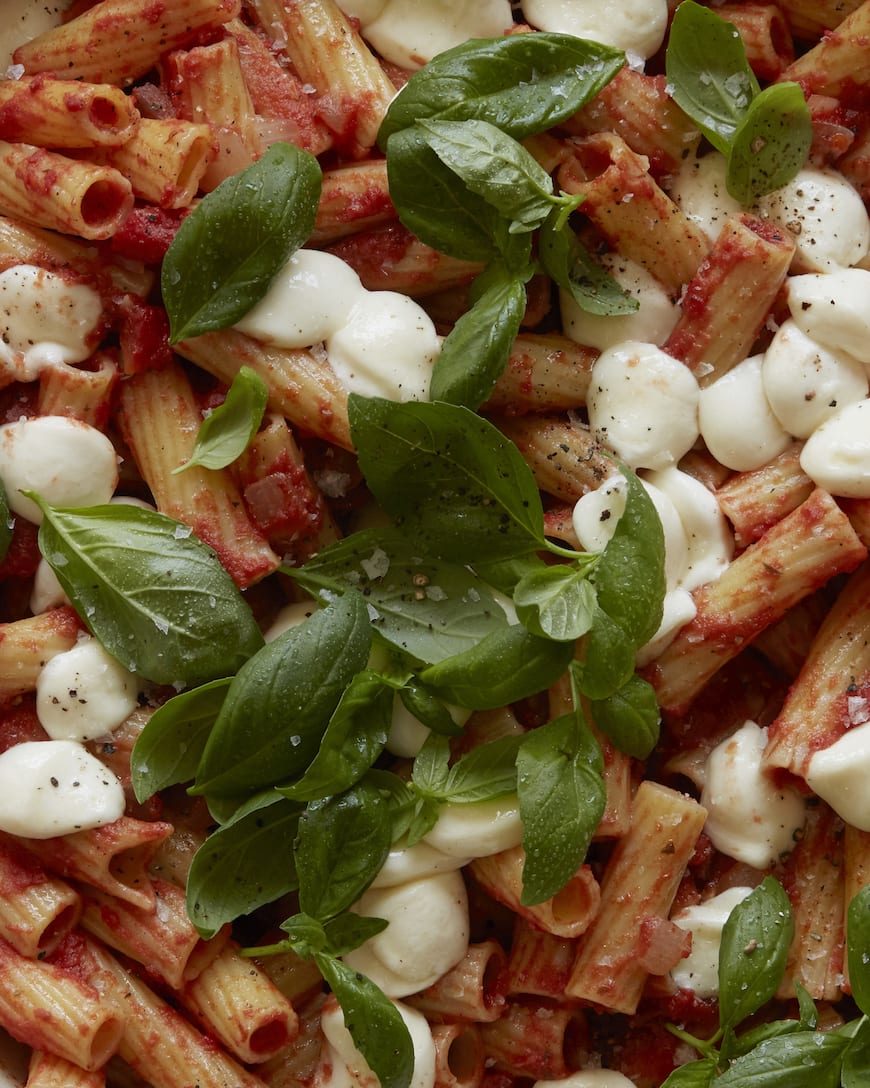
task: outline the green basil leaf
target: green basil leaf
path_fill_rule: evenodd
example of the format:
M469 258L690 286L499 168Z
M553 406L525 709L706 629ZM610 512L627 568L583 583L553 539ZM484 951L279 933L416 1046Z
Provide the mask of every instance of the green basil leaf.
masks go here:
M130 670L158 684L182 684L188 686L232 674L263 645L262 635L246 602L212 550L192 535L189 527L153 511L129 505L109 504L79 510L55 509L41 504L45 517L39 531L39 547L82 619L106 649Z
M636 649L634 643L620 625L598 607L596 607L591 628L583 642L583 657L571 664L572 673L581 692L591 700L602 700L612 695L630 681L635 669Z
M763 1041L753 1051L736 1059L727 1070L713 1081L714 1088L837 1088L840 1084L840 1069L842 1056L852 1041L838 1032L812 1032L802 1031L787 1034Z
M665 558L663 529L653 502L635 474L619 466L626 481L626 504L613 535L601 553L592 576L599 606L624 630L637 648L649 640L655 633L661 621L665 587Z
M482 637L507 625L505 614L482 581L464 565L447 563L425 556L403 533L387 528L360 531L320 551L301 568L287 568L286 572L315 596L321 590L341 593L353 588L364 595L375 629L382 637L416 659L432 664L475 645Z
M193 780L208 737L226 696L232 678L224 678L172 697L155 711L134 744L130 761L131 779L135 796L140 803L166 787Z
M311 234L320 197L321 173L316 157L288 143L275 143L251 166L221 183L182 223L164 259L161 276L162 297L170 320L170 343L230 326L243 317L265 294L274 276Z
M379 1081L381 1088L408 1088L414 1071L414 1050L410 1035L396 1006L369 979L330 956L318 954L314 958L321 973L335 995L343 1011L345 1024L356 1046Z
M563 210L557 208L552 211L540 230L538 241L538 254L542 267L558 286L569 293L578 306L588 313L609 316L617 316L637 312L640 301L623 289L619 284L602 266L597 263L577 238L569 224L565 223Z
M13 535L14 519L10 513L6 489L1 480L0 482L0 563L6 558Z
M818 1011L815 1002L802 984L796 978L793 982L798 1001L800 1018L799 1023L802 1028L813 1030L817 1027L818 1021Z
M727 191L744 206L751 206L761 197L781 187L794 178L805 162L812 142L813 128L810 113L802 90L798 84L786 82L769 86L754 99L734 135L728 159Z
M852 1039L852 1043L844 1055L841 1072L841 1088L865 1088L870 1081L870 1022L865 1015L858 1023ZM845 1025L840 1031L844 1032L852 1025Z
M410 127L423 117L451 120L485 120L517 139L548 129L567 119L606 86L624 64L624 54L616 49L569 35L540 33L489 39L473 39L438 55L412 77L391 103L377 138L383 151L391 134Z
M187 882L187 904L189 916L202 936L210 938L224 925L280 897L298 886L292 848L301 811L299 806L271 793L257 798L261 807L250 808L209 836L194 856Z
M368 485L386 511L402 522L402 528L424 552L460 563L473 563L478 558L489 561L527 554L543 546L543 511L532 473L516 447L491 424L464 407L438 403L398 403L378 398L364 398L351 394L348 407L353 440Z
M753 1049L766 1040L806 1030L799 1020L779 1020L761 1024L737 1037L730 1028L725 1034L725 1038L721 1053L723 1058L732 1059L750 1053Z
M747 61L745 48L737 28L709 9L691 0L682 0L673 17L666 53L666 72L671 95L678 105L698 126L714 147L727 154L740 124L753 99L759 92L759 85Z
M379 769L371 769L363 780L378 789L388 807L392 828L392 842L397 842L405 835L413 819L419 799L419 793L414 787L394 773Z
M650 755L658 741L661 719L654 689L644 680L634 674L621 688L603 700L593 700L590 704L590 713L596 727L609 738L620 751L639 759L645 759Z
M286 944L301 957L307 958L323 951L327 948L328 941L324 926L321 922L307 914L301 912L287 919L279 927L289 935Z
M474 565L476 571L483 580L502 593L511 596L520 580L527 575L547 568L547 564L535 554L491 562L477 561Z
M853 999L864 1014L870 1015L870 884L861 889L852 900L848 908L847 931L848 936L847 949L849 977Z
M709 1088L716 1074L716 1062L710 1058L704 1058L699 1060L690 1062L675 1069L662 1084L660 1088Z
M388 922L384 919L362 916L350 912L346 912L325 922L324 928L329 953L337 957L345 954L357 948L387 928Z
M559 641L574 641L586 633L592 625L597 595L589 579L589 565L564 564L545 567L531 572L522 578L515 588L514 601L519 619L534 634Z
M430 386L430 399L464 406L473 410L489 398L496 383L506 367L525 312L527 299L523 279L504 272L500 278L493 281L469 310L461 316L443 342L440 353L434 364Z
M511 231L515 233L529 232L539 228L555 205L564 205L565 199L555 196L551 177L522 145L485 120L443 121L420 119L417 126L424 132L426 141L442 162L461 178L467 187L497 209L501 216L511 221Z
M606 805L606 789L603 778L603 758L596 740L573 713L553 720L527 734L517 756L517 787L523 832L522 843L526 856L523 873L522 901L526 906L544 902L561 890L581 866Z
M525 734L503 737L476 747L463 756L450 768L445 788L445 799L452 803L471 803L488 800L515 793L517 789L517 755L525 739Z
M574 654L574 644L539 638L520 625L514 625L486 637L473 649L426 668L418 675L424 683L438 690L446 700L473 710L498 708L544 690L562 676L572 661Z
M417 791L425 797L443 799L449 778L450 747L448 738L437 734L432 734L426 740L413 762L411 780Z
M377 673L366 670L355 675L345 690L326 728L317 755L299 780L291 785L275 787L281 795L297 801L317 800L344 791L356 783L374 763L385 746L392 718L394 688Z
M415 679L411 679L400 689L399 695L405 708L424 725L435 733L447 736L462 735L462 727L456 723L442 700Z
M406 822L406 829L402 838L403 848L409 848L417 844L435 826L440 812L441 802L433 798L424 798L419 800L410 814L410 818Z
M790 902L781 885L769 875L751 894L733 909L723 929L720 947L719 980L720 1024L734 1027L759 1009L774 996L781 981L794 931Z
M357 593L342 596L298 627L290 629L265 647L238 671L211 733L198 769L194 792L216 797L228 796L282 782L303 773L316 754L328 722L352 677L366 665L371 643L371 631L364 601Z
M191 459L173 470L176 474L196 465L212 469L221 469L235 461L245 450L256 433L262 420L268 401L268 389L257 373L247 366L242 366L233 379L223 403L212 411L205 419L199 429Z
M370 783L360 782L345 793L310 803L301 817L295 849L296 866L299 874L299 901L302 910L323 921L338 915L359 898L380 870L389 852L392 840L389 810L378 789Z

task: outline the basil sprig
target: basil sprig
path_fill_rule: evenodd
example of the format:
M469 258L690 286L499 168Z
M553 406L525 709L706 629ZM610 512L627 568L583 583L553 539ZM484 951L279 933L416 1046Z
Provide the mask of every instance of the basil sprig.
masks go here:
M268 402L268 389L260 377L250 367L242 366L233 379L223 403L214 409L204 420L198 431L193 452L189 460L172 471L178 473L197 465L212 469L221 469L235 461L245 450L258 430Z
M80 616L104 647L127 668L156 683L189 686L234 674L263 644L262 635L246 602L213 551L194 536L188 526L153 511L129 505L109 504L80 509L51 508L32 495L45 514L39 533L39 547Z
M791 180L805 162L812 138L812 123L803 93L797 83L778 83L761 90L748 62L741 37L735 26L707 8L691 0L682 0L672 20L666 56L667 77L673 99L698 126L710 142L728 158L727 189L745 207Z
M547 223L549 260L561 283L574 293L579 305L601 312L622 313L638 308L582 248L568 223L569 213L579 205L578 197L554 193L550 176L518 141L553 126L579 109L613 78L624 62L624 54L612 48L566 35L542 33L471 41L441 54L412 77L390 105L378 137L386 153L391 197L403 224L427 244L459 259L484 262L487 268L472 288L470 308L446 338L432 372L432 398L476 408L487 399L506 364L525 311L525 285L536 270L529 234ZM575 274L580 266L596 271L581 278Z
M182 223L164 259L161 274L163 301L170 319L170 343L230 326L242 318L265 294L274 276L311 234L320 196L322 171L315 157L289 143L275 143L250 167L222 182L212 193L208 194Z
M870 974L867 953L870 942L870 886L863 888L849 905L847 956L853 998L863 1015L831 1031L818 1031L815 1004L797 983L800 1018L767 1022L737 1036L735 1029L776 995L784 972L794 929L789 898L775 879L767 876L731 913L724 927L720 946L719 983L720 1028L710 1040L699 1040L670 1024L671 1032L697 1049L704 1057L675 1070L661 1088L838 1088L856 1088L867 1083L870 1076Z

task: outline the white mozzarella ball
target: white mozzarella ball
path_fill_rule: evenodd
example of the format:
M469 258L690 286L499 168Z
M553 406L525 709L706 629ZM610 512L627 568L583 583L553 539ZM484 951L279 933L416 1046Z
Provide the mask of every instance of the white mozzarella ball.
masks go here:
M52 568L43 557L37 567L31 592L30 605L31 612L36 615L61 605L70 603L68 598Z
M669 195L688 219L704 232L710 242L715 241L727 219L742 210L740 203L728 193L726 184L727 162L724 156L717 152L712 152L700 158L688 158L679 171L671 180L668 187Z
M748 357L701 392L699 410L700 432L708 448L715 458L728 467L737 471L753 470L765 464L780 453L790 444L791 438L772 411L765 394L762 376L762 355Z
M666 290L646 269L634 262L617 254L611 253L603 255L600 262L622 288L640 303L638 310L626 315L610 316L591 314L581 308L567 290L560 290L560 302L563 330L566 336L581 344L602 350L616 346L626 341L638 341L661 345L668 337L679 319L679 308L670 298Z
M301 249L296 251L273 280L266 294L234 327L260 341L287 348L305 348L326 339L342 327L352 306L365 292L357 273L339 258L321 251Z
M351 1083L357 1088L378 1088L379 1082L356 1046L344 1020L343 1012L334 998L329 998L324 1006L321 1016L321 1028L331 1053L347 1069ZM427 1021L422 1013L397 1001L394 1004L409 1032L414 1054L414 1069L409 1088L433 1088L435 1080L435 1049L431 1031Z
M55 837L112 823L123 815L125 807L124 790L117 777L79 743L71 740L49 740L19 743L0 754L0 829L10 834L39 839Z
M433 363L440 350L440 342L431 319L417 303L407 296L391 291L367 292L356 301L346 318L346 323L325 341L330 363L341 381L348 389L366 396L378 396L398 401L427 400Z
M771 408L786 431L797 438L806 438L839 408L863 399L868 395L868 374L861 363L842 353L833 353L811 339L790 318L780 326L764 354L762 368L764 390Z
M522 825L520 820L518 800L514 795L469 804L447 803L440 806L437 823L424 837L424 841L441 852L451 856L485 857L519 845L522 837Z
M118 728L138 706L138 685L135 677L104 649L96 638L85 637L69 650L53 656L41 670L36 682L36 711L41 724L52 739L85 741L103 736Z
M472 859L468 857L452 856L442 853L423 841L419 841L412 846L405 848L398 847L391 850L381 869L371 884L371 888L380 888L391 887L438 873L460 869Z
M718 996L719 990L718 972L722 931L733 909L751 893L752 888L743 886L734 886L701 903L689 906L671 917L671 921L680 928L693 934L690 955L682 960L669 972L677 987L693 991L697 997L704 999Z
M474 4L465 0L430 0L424 4L416 0L388 0L374 19L361 20L363 35L381 56L400 67L413 70L422 66L438 54L474 38L501 37L513 24L509 0L475 0Z
M805 777L808 785L814 793L828 803L848 824L865 832L870 832L870 791L866 788L870 771L870 721L851 728L830 746L814 753L810 761Z
M817 428L807 440L800 456L801 467L814 483L837 496L847 498L870 498L870 400L865 399L840 409Z
M835 352L844 352L865 363L870 363L870 271L858 268L848 268L826 273L810 273L790 277L788 281L788 304L791 315L798 327L809 337Z
M689 368L654 345L631 341L603 352L593 366L587 401L590 425L597 438L609 447L632 468L660 469L676 463L694 444L698 436L698 383Z
M522 0L521 8L527 23L539 30L563 33L613 46L643 59L651 57L661 46L668 23L668 5L666 0L623 0L619 3L603 3L599 0Z
M108 502L118 482L118 458L110 440L96 428L74 419L60 416L43 416L0 425L0 476L6 489L9 505L13 512L41 525L42 513L37 504L20 492L31 489L53 507L85 507Z

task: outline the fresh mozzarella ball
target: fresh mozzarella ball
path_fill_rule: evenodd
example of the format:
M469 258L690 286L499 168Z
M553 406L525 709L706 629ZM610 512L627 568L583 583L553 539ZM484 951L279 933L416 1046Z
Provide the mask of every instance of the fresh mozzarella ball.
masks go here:
M617 254L610 253L603 256L600 262L625 291L638 301L639 309L633 313L620 316L607 316L591 314L583 310L565 289L560 290L560 303L564 334L578 343L603 350L631 340L661 345L668 337L679 319L679 309L662 286L646 269L634 262Z
M371 888L380 888L391 887L438 873L460 869L472 859L468 857L456 857L441 853L422 840L410 847L392 849L382 867L371 884Z
M850 825L866 832L870 832L870 791L866 788L870 771L870 723L866 719L867 709L866 700L861 699L862 707L859 715L865 723L853 726L828 748L817 751L811 758L805 778L810 789L825 801Z
M352 307L365 292L357 273L338 257L321 251L300 249L295 252L272 282L266 294L234 327L261 341L287 348L304 348L325 340L343 326Z
M321 1016L321 1028L332 1053L348 1071L351 1083L358 1088L378 1088L378 1080L355 1045L351 1035L345 1024L342 1009L334 999L329 999L324 1006ZM414 1055L414 1069L409 1088L433 1088L435 1080L435 1048L430 1028L423 1014L399 1002L393 1002L410 1034Z
M587 401L590 424L597 438L609 447L632 468L660 469L676 463L694 444L698 436L698 407L699 391L696 379L688 367L652 344L632 341L604 351L593 366Z
M431 730L406 708L398 694L394 699L390 729L386 744L387 750L394 755L404 758L412 758L416 756L430 735Z
M353 909L363 916L382 918L389 923L386 929L372 937L360 948L346 954L344 959L348 966L368 976L390 997L398 998L418 991L430 985L458 963L467 952L469 937L468 901L464 882L458 871L440 873L387 888L368 888Z
M767 400L782 426L791 434L799 438L808 438L816 428L843 406L862 400L868 393L868 378L864 365L844 354L832 353L808 337L793 320L787 320L778 330L764 354L762 368L762 378Z
M788 304L791 315L797 325L805 334L834 352L844 352L864 363L870 363L870 271L858 268L836 270L827 274L811 273L791 277L788 281Z
M738 731L714 748L707 759L701 803L708 813L705 830L718 851L758 869L765 869L793 848L796 834L803 825L805 817L805 803L796 790L788 786L779 789L763 767L762 760L768 732L748 720Z
M700 158L689 158L671 181L668 190L670 196L689 220L702 230L711 242L715 241L727 219L742 210L740 203L728 193L726 184L727 162L724 156L717 152L712 152Z
M30 600L30 608L32 613L36 615L61 605L70 603L68 598L52 568L43 557L38 564L33 583Z
M414 69L421 67L438 54L474 38L500 37L514 25L509 0L444 0L388 0L376 17L361 20L362 34L382 57L401 68Z
M822 168L808 166L801 169L794 179L758 200L758 210L794 236L796 243L796 254L791 268L806 272L823 272L855 265L865 257L870 247L870 220L861 197L852 185L839 173L828 167Z
M102 736L118 728L138 706L138 687L135 677L112 657L95 638L85 637L72 648L51 658L41 670L36 683L36 711L41 724L52 739L84 741Z
M0 425L0 476L6 489L9 505L13 512L37 524L42 523L42 512L32 500L21 494L22 490L32 490L52 506L85 507L108 502L118 482L117 454L109 439L96 428L74 419L60 416L43 416Z
M722 931L731 911L751 893L752 888L739 886L730 888L701 903L687 907L672 917L671 921L680 928L692 933L692 942L690 954L671 970L671 977L678 987L693 991L698 998L717 997L719 992L718 969Z
M618 1071L606 1069L588 1069L575 1072L562 1079L556 1080L539 1080L533 1083L533 1088L634 1088L634 1082Z
M662 618L658 629L651 639L638 650L636 656L636 665L640 667L649 663L661 654L674 638L679 630L693 619L697 613L697 607L693 598L688 590L681 586L666 592L663 603Z
M522 830L517 799L513 795L488 801L482 801L469 804L449 803L441 805L436 825L424 836L424 841L436 849L450 856L485 857L519 845L522 837Z
M70 740L50 740L19 743L0 754L0 829L10 834L40 839L63 835L112 823L123 815L125 807L124 790L116 776L80 744Z
M734 551L733 535L714 495L699 481L674 466L659 471L643 473L645 480L668 498L678 513L687 541L686 567L679 584L690 591L719 577L729 565Z
M378 396L400 401L427 400L432 366L440 350L440 342L431 319L417 303L407 296L391 291L365 292L355 303L346 318L346 323L325 341L329 360L338 377L348 389L366 396Z
M619 3L604 4L599 0L522 0L521 8L525 18L529 24L539 30L569 34L612 46L644 59L653 55L661 46L667 26L668 6L666 0L623 0Z
M807 440L800 456L801 467L816 485L840 497L851 498L870 498L870 400L865 399L840 409L817 428Z
M788 447L791 439L772 411L765 394L762 376L762 355L755 355L748 358L701 391L699 410L700 432L708 448L715 458L728 467L737 471L753 470L765 464Z
M363 26L379 17L389 0L339 0L338 5L345 14L358 19Z
M93 352L92 336L102 317L102 302L97 292L82 284L71 284L57 274L32 265L23 264L11 267L0 273L0 364L18 381L33 381L44 367L81 362Z

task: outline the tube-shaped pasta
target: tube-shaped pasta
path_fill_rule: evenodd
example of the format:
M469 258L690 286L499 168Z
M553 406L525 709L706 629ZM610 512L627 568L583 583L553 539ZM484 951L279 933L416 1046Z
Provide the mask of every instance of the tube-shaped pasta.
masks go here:
M130 138L139 121L140 114L132 99L119 88L110 84L94 84L38 76L0 80L0 138L13 142L22 141L50 148L80 148L117 145Z
M421 1011L430 1019L459 1020L465 1022L489 1022L498 1019L504 1009L507 984L507 958L500 944L492 939L478 944L471 944L462 960L433 985L420 992L405 999L407 1003Z
M0 886L6 891L0 898L0 936L22 956L36 958L50 952L78 922L81 914L81 898L77 891L65 881L45 870L34 856L11 840L0 840Z

